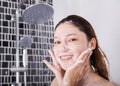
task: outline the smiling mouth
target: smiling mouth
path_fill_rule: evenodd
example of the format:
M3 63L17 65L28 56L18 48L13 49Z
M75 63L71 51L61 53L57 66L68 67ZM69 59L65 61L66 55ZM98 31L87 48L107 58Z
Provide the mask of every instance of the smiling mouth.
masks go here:
M62 61L66 61L71 60L73 55L62 55L64 56L60 56L60 58Z

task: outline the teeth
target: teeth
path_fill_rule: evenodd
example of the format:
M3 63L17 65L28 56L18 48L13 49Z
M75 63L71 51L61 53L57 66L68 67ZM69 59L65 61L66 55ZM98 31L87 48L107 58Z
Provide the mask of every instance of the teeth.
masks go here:
M59 57L64 60L66 59L66 60L71 58L73 56L71 55L67 55Z

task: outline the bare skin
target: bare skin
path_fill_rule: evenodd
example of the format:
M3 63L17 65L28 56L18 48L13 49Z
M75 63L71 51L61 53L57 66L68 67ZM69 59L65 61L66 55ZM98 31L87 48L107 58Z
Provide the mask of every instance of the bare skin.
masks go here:
M44 61L49 68L53 71L54 71L54 72L56 76L52 82L50 86L118 86L118 85L109 81L104 79L95 73L94 72L89 65L89 67L87 66L83 71L85 72L77 72L76 68L77 67L77 65L73 67L73 70L72 68L70 69L66 71L68 72L63 72L60 70L55 70L58 68L54 69L53 66L48 63L49 62ZM91 50L90 52L88 49L89 55L90 55ZM88 53L84 53L84 55L82 54L83 56ZM75 64L79 64L79 63L79 62L77 63ZM50 51L49 51L50 53L52 52ZM82 78L80 77L83 76Z
M91 54L92 55L94 48L95 50L96 44L96 39L92 38L88 43L86 35L82 32L78 30L78 28L71 24L72 23L66 22L66 23L60 24L57 28L54 35L55 36L54 41L54 46L53 51L49 50L49 52L51 56L53 61L53 65L51 65L48 61L44 60L44 62L48 67L54 73L56 77L54 79L51 84L51 86L118 86L106 80L95 73L91 67L90 62L89 63Z

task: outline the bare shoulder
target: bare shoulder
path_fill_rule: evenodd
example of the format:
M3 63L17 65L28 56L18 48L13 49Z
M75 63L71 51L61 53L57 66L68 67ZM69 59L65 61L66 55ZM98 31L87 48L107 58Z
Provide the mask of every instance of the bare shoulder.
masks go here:
M107 81L101 81L98 83L92 84L95 86L120 86L120 85L117 84L113 82Z
M103 83L103 86L120 86L120 85L119 85L116 83L111 81L107 81Z
M105 79L97 75L95 75L92 83L90 84L93 86L120 86L120 85L119 85L116 83Z
M108 86L120 86L120 85L116 84L118 83L112 82L107 83L110 85Z

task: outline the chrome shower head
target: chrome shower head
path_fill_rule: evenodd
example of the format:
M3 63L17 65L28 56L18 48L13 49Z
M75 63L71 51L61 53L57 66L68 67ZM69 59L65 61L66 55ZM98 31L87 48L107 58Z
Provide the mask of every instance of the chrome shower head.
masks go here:
M30 47L32 43L32 39L30 37L26 36L22 38L21 39L19 42L20 46L22 46L24 48Z
M53 6L51 6L46 3L41 3L33 5L32 5L25 10L22 16L24 21L28 23L29 24L35 24L44 23L48 21L53 15L54 11L52 7Z

